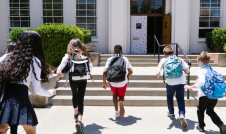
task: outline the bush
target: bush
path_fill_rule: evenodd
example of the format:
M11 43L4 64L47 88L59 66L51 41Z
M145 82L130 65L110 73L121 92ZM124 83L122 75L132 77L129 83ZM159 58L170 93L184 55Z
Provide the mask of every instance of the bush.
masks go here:
M87 30L83 28L80 28L81 31L83 31L84 41L84 43L88 43L91 42L92 31L91 30Z
M225 43L224 50L226 53L226 45Z
M207 46L211 51L216 52L225 52L224 49L224 48L226 41L226 28L221 28L217 29L214 29L213 31L206 34L207 36L206 40Z
M14 42L16 42L22 32L26 30L32 30L36 31L41 35L43 43L43 47L45 54L45 55L47 62L53 66L57 67L61 63L62 57L66 54L67 50L67 46L70 40L74 38L77 38L84 42L84 33L77 27L73 25L51 24L44 24L37 28L21 28L13 29L10 33L10 39ZM90 39L91 41L91 37L90 35Z

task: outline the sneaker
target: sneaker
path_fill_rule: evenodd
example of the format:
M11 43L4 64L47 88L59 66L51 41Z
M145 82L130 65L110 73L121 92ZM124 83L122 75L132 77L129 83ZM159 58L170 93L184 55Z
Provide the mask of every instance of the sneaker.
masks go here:
M173 114L169 114L171 113L167 112L168 117L172 118L170 119L175 119L175 115Z
M226 125L222 125L221 127L220 125L220 133L222 134L226 134Z
M83 131L83 126L81 121L78 121L76 124L77 133L75 134L84 134Z
M120 114L119 116L119 111L115 111L115 118L119 118Z
M199 125L195 128L201 132L204 132L205 131L203 126L203 128L202 129Z
M180 115L181 126L185 128L189 127L188 126L188 123L186 121L184 116L182 115Z

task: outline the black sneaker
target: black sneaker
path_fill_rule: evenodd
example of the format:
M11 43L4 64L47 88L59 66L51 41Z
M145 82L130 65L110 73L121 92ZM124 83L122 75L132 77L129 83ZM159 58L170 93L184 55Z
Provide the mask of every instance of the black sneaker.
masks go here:
M169 114L171 113L167 112L168 117L172 118L170 119L175 119L175 115L173 114Z
M204 126L202 129L199 125L195 128L201 132L204 132Z
M226 134L226 125L222 125L221 127L220 125L220 133L222 134Z
M76 124L77 133L75 134L84 134L83 131L83 126L81 121L78 121Z

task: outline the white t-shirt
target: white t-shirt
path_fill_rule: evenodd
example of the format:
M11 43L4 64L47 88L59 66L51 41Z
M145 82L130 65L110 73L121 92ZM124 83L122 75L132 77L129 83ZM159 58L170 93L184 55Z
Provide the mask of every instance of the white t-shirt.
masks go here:
M38 63L41 67L41 61L37 58L33 56L32 59L33 61L34 71L36 74L36 76L38 80L37 81L34 75L32 66L30 64L30 69L27 79L26 77L26 82L25 80L22 82L18 84L21 84L26 85L29 89L29 85L31 84L32 81L32 84L33 92L38 95L42 96L46 96L48 97L53 96L53 92L49 90L46 90L41 87L41 82L40 84L41 78L41 69L38 65ZM8 55L9 54L6 54L1 57L0 58L0 65L1 63ZM37 64L36 62L37 60ZM30 93L29 94L30 96Z
M198 74L198 78L196 84L193 85L197 88L199 88L197 95L198 98L205 96L205 95L202 90L201 87L204 86L205 82L205 75L207 71L207 69L203 69L199 68L197 74Z
M166 79L166 83L169 85L173 85L186 84L186 81L185 72L183 72L182 76L176 79ZM183 68L184 70L190 67L188 65L183 59L179 58L182 62L182 63ZM162 69L165 63L166 58L162 58L160 62L160 64L163 66L161 67Z
M125 76L125 81L120 82L116 83L114 82L110 82L111 86L116 87L124 87L127 83L127 73ZM132 67L129 61L126 57L123 57L126 63L126 70L131 69L129 68L133 68ZM108 58L108 59L106 63L105 68L109 68L110 63L113 57L112 57Z

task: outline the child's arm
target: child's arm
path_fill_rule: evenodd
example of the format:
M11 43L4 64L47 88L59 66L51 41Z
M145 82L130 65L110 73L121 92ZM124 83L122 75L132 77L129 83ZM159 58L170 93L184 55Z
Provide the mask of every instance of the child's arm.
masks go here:
M105 68L103 72L103 80L102 89L103 87L106 91L107 86L106 82L107 72L108 68Z
M64 77L64 74L61 72L67 64L69 56L68 58L68 54L65 54L65 55L62 60L61 63L57 69L57 73L59 77Z
M198 78L196 84L192 85L193 86L185 85L184 88L186 89L199 88L200 88L205 85L205 74L204 70L200 69L198 72Z
M132 68L129 68L128 70L127 79L129 79L133 73L133 72Z
M159 78L160 77L160 73L163 67L163 66L162 62L160 62L157 69L156 77Z

